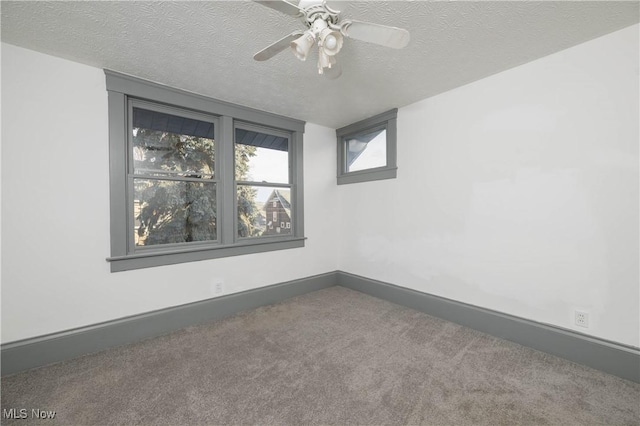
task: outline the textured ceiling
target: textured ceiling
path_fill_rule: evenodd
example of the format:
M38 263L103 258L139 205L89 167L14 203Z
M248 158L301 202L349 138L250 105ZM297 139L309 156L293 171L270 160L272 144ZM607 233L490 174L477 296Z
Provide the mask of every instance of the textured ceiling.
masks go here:
M1 41L94 66L114 70L227 101L336 128L395 107L400 107L499 72L639 22L639 3L635 1L614 2L576 1L551 2L509 1L446 2L402 1L328 2L342 13L342 17L402 27L410 31L411 43L402 51L348 39L337 57L343 68L342 77L332 81L317 74L315 57L300 63L289 50L266 62L257 62L252 59L254 53L295 29L305 29L300 21L250 1L184 2L69 2L1 1Z

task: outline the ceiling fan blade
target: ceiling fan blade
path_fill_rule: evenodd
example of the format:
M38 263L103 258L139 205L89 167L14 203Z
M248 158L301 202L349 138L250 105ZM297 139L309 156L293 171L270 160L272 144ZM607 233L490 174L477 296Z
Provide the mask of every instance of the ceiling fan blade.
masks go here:
M254 0L255 2L288 15L296 17L300 17L304 15L304 11L296 5L285 0L272 0L266 1L258 0Z
M253 56L256 61L264 61L269 59L281 52L290 47L291 42L301 36L304 33L301 31L295 31L272 44L260 51Z
M347 36L351 38L384 46L399 49L403 48L409 43L410 35L408 31L400 28L365 22L349 20L343 22L341 31Z

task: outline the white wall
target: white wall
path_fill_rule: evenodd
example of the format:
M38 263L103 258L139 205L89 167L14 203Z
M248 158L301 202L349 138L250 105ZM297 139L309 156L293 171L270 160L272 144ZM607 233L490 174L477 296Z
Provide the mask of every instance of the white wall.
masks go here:
M339 269L380 280L628 344L639 346L638 160L639 26L635 26L404 108L399 110L398 179L336 187L334 131L309 123L305 136L305 221L308 240L305 248L110 274L106 258L109 254L109 218L106 90L103 71L2 43L2 342L8 342L213 297L209 285L222 278L229 293ZM573 310L579 308L590 312L591 329L573 327Z
M572 329L630 345L640 346L639 238L639 106L639 25L634 26L398 110L398 179L341 186L342 245L339 266L341 270L538 321ZM589 330L574 326L574 309L588 310L591 324Z
M8 342L213 297L210 289L212 282L223 279L227 294L336 270L334 207L337 194L335 183L335 131L309 123L305 135L305 232L308 239L304 248L116 273L111 273L105 258L109 256L109 215L107 95L103 70L45 55L2 43L2 342Z

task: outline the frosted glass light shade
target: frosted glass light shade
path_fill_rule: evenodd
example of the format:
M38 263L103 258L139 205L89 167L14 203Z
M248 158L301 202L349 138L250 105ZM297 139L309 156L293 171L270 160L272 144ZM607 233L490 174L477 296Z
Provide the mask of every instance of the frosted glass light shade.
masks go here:
M305 61L307 57L310 50L315 43L315 37L309 30L301 36L297 39L291 42L291 47L294 53L299 60Z
M327 55L332 56L336 55L341 49L343 44L343 36L339 31L335 31L329 28L326 28L320 32L320 44L324 50Z

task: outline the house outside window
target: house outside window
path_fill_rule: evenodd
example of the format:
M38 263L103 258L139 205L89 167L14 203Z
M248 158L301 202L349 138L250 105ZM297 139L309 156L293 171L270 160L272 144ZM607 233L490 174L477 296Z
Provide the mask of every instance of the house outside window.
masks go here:
M336 130L338 149L338 169L337 184L345 184L395 178L397 173L396 155L396 130L397 108L376 116Z
M269 201L266 205L267 215L271 214L274 218L275 233L290 233L292 217L290 195L290 191L280 189L276 189L271 192L268 199ZM266 233L268 235L274 232L268 229Z
M109 98L111 230L111 271L118 271L304 246L303 218L302 147L303 122L218 101L105 70ZM273 217L267 207L278 203L272 196L274 192L288 200L289 219L294 225L288 232L276 233L271 229L280 224L278 214L286 209L277 207Z

